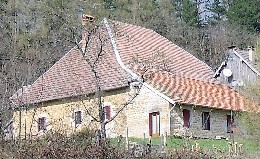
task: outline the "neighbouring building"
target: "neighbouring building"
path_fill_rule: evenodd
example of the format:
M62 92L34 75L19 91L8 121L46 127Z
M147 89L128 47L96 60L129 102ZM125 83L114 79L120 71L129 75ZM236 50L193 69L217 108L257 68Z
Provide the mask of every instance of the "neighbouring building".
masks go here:
M257 65L255 51L251 48L249 47L248 49L244 50L237 49L234 45L228 50L227 57L222 63L215 73L214 77L219 80L223 83L229 86L234 88L246 86L251 83L256 81L256 80L260 74L259 71L259 66Z
M50 131L57 131L68 135L83 128L98 130L97 124L91 116L97 115L97 108L94 104L97 78L98 76L99 85L103 92L102 97L104 116L104 120L110 120L122 107L126 102L130 103L113 121L107 124L107 137L114 137L125 134L127 128L130 137L143 137L144 133L151 136L168 135L181 135L214 138L218 136L228 137L231 131L231 127L236 120L232 115L237 111L246 111L257 107L233 90L214 79L214 73L209 66L184 50L152 30L129 24L104 19L91 37L86 46L81 48L86 42L87 32L83 32L83 38L80 45L73 48L32 84L21 88L11 97L13 112L12 133L14 138L36 137ZM134 93L139 93L133 101L129 101ZM83 15L83 20L87 21L89 17Z

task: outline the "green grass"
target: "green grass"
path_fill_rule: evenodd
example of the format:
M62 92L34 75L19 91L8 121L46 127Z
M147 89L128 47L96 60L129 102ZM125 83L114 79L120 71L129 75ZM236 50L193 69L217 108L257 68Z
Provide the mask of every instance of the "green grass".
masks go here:
M219 140L213 139L188 139L177 137L167 137L167 142L166 140L167 146L168 147L174 148L183 147L188 147L190 148L197 142L202 149L203 150L208 151L206 150L213 151L219 151L228 152L228 143L231 141L227 141L223 139ZM237 140L238 144L243 144L243 148L244 152L249 153L259 153L260 151L260 143L258 142L254 142L247 140ZM163 142L161 137L152 137L152 144L155 145L161 145ZM133 142L144 143L144 139L140 138L129 138L129 141ZM111 143L115 144L117 143L117 139L113 139L112 138ZM125 140L125 138L123 138L121 144L119 145L124 146ZM149 140L147 137L145 140L146 145L149 141Z
M251 153L259 153L260 155L260 141L253 141L243 140L239 140L241 141L237 141L242 144L243 144L243 147L246 152Z

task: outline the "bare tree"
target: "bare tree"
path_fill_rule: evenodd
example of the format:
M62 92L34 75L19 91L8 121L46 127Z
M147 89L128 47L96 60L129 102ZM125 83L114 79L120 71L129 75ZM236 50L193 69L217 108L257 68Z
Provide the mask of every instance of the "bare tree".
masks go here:
M93 25L93 19L94 17L83 15L83 25L82 42L76 42L77 47L81 52L90 69L93 76L95 87L94 97L93 103L87 103L91 104L91 108L98 108L98 115L95 114L94 111L90 110L88 106L84 107L86 112L94 121L99 123L100 131L101 141L106 141L106 125L115 119L124 109L127 105L131 104L138 95L142 85L138 86L138 91L131 95L126 102L121 105L110 119L105 120L105 113L103 107L103 102L102 100L104 96L104 91L102 88L102 82L100 76L100 69L101 61L104 57L106 53L106 48L109 42L109 37L102 24L98 25ZM83 99L81 104L84 104ZM117 68L111 68L116 70ZM122 69L124 68L119 68Z

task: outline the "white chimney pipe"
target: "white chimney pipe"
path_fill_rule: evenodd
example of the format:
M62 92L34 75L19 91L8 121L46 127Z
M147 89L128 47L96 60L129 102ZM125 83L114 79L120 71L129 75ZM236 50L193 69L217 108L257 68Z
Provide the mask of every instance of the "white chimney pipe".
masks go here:
M254 53L251 47L249 47L248 50L249 55L249 59L252 63L254 59Z

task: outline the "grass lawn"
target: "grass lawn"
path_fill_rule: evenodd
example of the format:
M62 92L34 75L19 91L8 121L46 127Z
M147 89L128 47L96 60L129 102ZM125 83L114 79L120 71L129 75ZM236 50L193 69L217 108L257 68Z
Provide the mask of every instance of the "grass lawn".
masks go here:
M230 141L225 140L223 139L219 140L215 139L188 139L177 137L167 137L166 144L167 142L167 147L171 147L172 148L177 147L175 148L182 147L190 147L190 148L197 142L202 149L206 151L208 150L228 152L228 146ZM260 143L246 140L237 140L238 144L243 144L243 152L248 153L255 153L260 154ZM163 141L161 137L152 137L152 145L160 145L164 142ZM143 139L139 138L129 138L129 141L133 142L144 143L144 141ZM122 140L122 144L123 146L125 142L125 138L123 138ZM145 143L148 143L150 139L146 138L145 141ZM112 143L116 143L118 141L114 139L113 138Z

